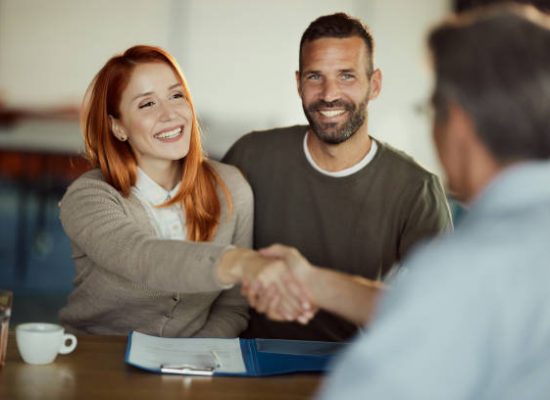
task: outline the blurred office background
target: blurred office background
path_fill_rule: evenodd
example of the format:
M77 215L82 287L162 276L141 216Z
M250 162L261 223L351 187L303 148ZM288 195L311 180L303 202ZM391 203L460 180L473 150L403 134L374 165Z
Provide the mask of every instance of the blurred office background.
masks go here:
M380 97L369 105L370 130L372 135L407 152L427 168L439 174L440 170L431 142L429 118L421 112L431 89L431 78L423 40L428 28L451 10L451 0L158 0L153 2L146 0L0 0L0 287L15 290L13 322L32 320L56 320L57 310L65 301L73 275L69 244L59 223L57 203L67 185L84 167L77 157L82 148L77 116L82 95L94 75L110 56L138 43L154 44L166 48L180 63L190 86L203 128L206 149L213 158L220 158L233 142L246 132L305 122L295 84L294 72L297 68L299 39L306 26L318 16L342 10L361 18L370 26L376 42L375 63L383 72L383 89Z

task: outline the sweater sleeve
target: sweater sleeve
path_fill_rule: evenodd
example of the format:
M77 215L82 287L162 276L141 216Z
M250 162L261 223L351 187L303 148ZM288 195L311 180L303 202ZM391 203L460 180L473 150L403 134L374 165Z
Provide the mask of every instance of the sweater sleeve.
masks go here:
M220 290L220 286L215 278L214 267L227 246L218 244L158 239L140 224L131 213L127 201L111 186L102 180L81 177L70 187L60 203L60 218L65 231L75 246L98 266L116 275L140 285L158 290L185 293L193 293Z
M246 327L249 319L248 304L245 299L240 293L240 286L236 286L231 289L222 292L213 304L207 322L195 336L200 337L237 337ZM233 209L236 214L237 223L232 242L236 246L241 247L250 248L252 244L253 220L253 196L250 187L240 173L235 170L235 176L230 180L225 180L233 187L231 191L233 196Z
M435 175L430 174L428 178L423 180L417 191L413 193L413 197L410 202L411 205L405 218L405 222L399 245L399 258L402 259L406 256L412 247L423 240L435 236L440 233L452 230L452 222L450 212L444 191L438 179Z

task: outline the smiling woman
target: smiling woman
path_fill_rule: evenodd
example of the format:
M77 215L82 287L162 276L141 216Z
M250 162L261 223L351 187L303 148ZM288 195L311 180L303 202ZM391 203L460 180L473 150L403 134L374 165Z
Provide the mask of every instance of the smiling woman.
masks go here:
M156 181L162 181L161 186L168 190L172 189L177 182L179 165L173 162L181 159L186 156L189 150L193 114L185 97L182 86L172 69L164 63L148 63L136 66L120 101L120 112L115 112L110 117L112 131L116 133L118 139L124 141L128 139L138 163L145 172Z
M60 311L60 320L71 331L101 334L126 334L132 330L163 336L188 336L235 337L246 327L248 315L247 304L233 285L245 278L253 278L265 267L274 263L249 250L252 237L252 194L249 186L235 168L207 159L203 153L196 114L186 82L175 60L162 49L149 46L136 46L109 60L94 79L85 98L82 120L87 157L94 169L80 177L70 186L61 203L61 220L65 231L71 240L76 271L75 286L67 305Z

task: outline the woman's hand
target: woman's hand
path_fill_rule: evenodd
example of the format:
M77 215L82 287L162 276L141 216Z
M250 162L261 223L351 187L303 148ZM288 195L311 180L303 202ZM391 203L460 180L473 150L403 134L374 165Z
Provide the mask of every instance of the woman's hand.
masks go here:
M298 320L310 308L308 299L301 284L296 280L283 260L275 257L268 257L249 249L236 248L226 251L219 262L217 269L218 280L224 284L243 282L242 292L252 307L261 312L270 311L269 315L273 318L279 320Z
M306 325L313 317L317 311L317 307L313 305L312 293L307 286L308 281L313 280L314 267L295 249L281 245L273 245L268 248L260 250L259 254L270 259L273 265L277 265L266 270L266 275L270 274L270 279L257 278L253 280L244 279L241 292L258 312L264 313L271 319L281 321L296 321Z

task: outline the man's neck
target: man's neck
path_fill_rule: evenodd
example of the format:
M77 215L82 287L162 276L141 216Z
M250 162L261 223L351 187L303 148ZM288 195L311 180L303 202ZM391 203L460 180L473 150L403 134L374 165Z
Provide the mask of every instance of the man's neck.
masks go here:
M508 165L501 164L491 157L477 162L472 162L467 183L466 191L467 193L467 203L469 204L473 202L486 188Z
M311 130L308 131L307 146L312 158L318 166L324 170L331 172L337 172L352 167L365 157L371 149L372 141L368 134L366 126L361 127L351 138L337 145L328 144L319 139Z
M460 153L461 155L460 162L451 164L452 171L446 171L449 178L449 185L456 190L458 199L469 205L478 198L485 189L508 165L498 161L487 149L477 136L472 135L467 143L462 145ZM451 182L451 176L455 177L455 183Z

